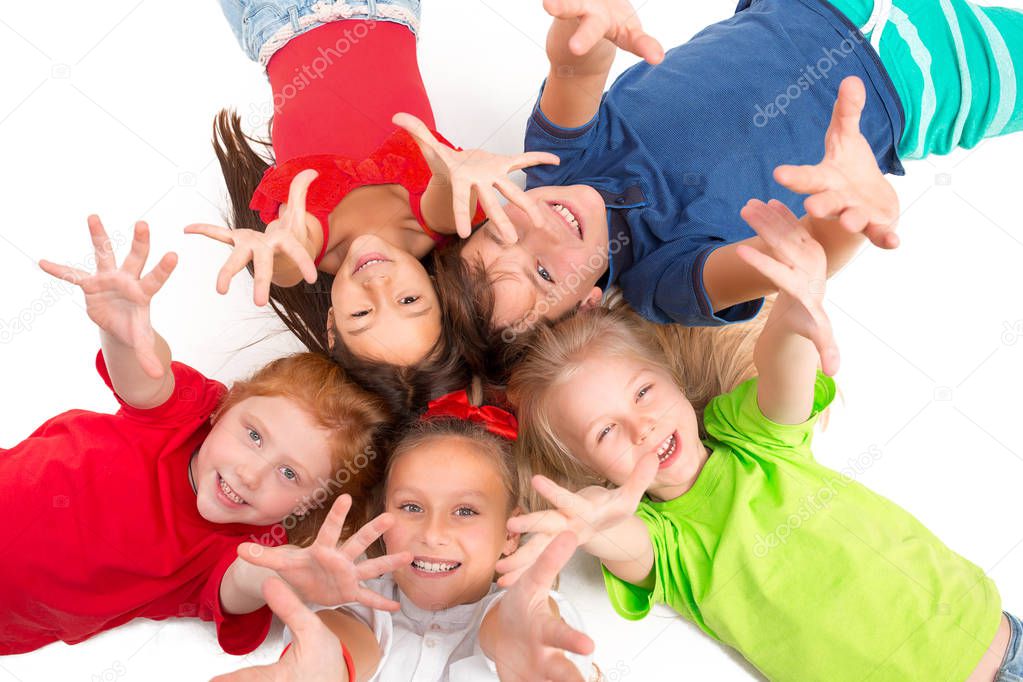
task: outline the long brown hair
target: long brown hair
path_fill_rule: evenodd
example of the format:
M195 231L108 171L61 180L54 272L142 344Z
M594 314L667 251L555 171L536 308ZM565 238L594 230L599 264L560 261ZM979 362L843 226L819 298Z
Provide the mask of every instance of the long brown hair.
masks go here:
M435 345L419 363L405 367L360 358L346 348L337 334L331 334L327 320L330 313L333 274L319 272L316 284L303 283L287 288L271 284L269 302L273 311L308 350L330 357L345 369L348 377L364 388L381 396L392 413L399 417L419 414L430 400L465 386L474 372L485 367L487 347L478 321L476 296L452 283L452 271L458 268L452 257L435 251L425 265L433 272L441 311L442 331ZM225 218L230 228L265 231L266 225L249 205L253 193L274 160L269 141L245 134L238 113L224 109L214 119L212 142L227 185L230 209Z
M281 396L296 402L306 411L316 424L330 432L331 481L320 481L322 494L314 495L304 513L290 515L282 524L291 543L303 546L311 542L326 516L334 500L343 493L351 494L355 507L368 504L373 486L379 478L384 466L383 458L378 454L379 440L388 419L388 413L382 401L355 385L338 365L321 355L313 353L300 353L272 361L247 379L234 383L211 417L213 424L223 414L245 399L258 396ZM349 534L353 530L349 523L344 533Z

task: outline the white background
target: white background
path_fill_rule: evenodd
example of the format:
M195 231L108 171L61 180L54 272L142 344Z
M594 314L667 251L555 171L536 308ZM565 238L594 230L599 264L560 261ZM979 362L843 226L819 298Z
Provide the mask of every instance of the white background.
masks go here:
M78 292L70 293L35 267L39 258L84 265L92 255L84 217L100 213L111 235L127 248L134 219L145 218L152 226L154 256L171 249L180 255L180 265L154 304L155 326L169 341L176 357L227 383L297 345L285 335L241 349L277 329L273 316L251 305L250 278L240 275L226 298L216 295L213 282L227 249L181 231L190 221L218 221L225 204L223 182L209 144L212 117L221 106L234 106L251 125L266 120L271 94L259 67L245 59L214 1L108 0L90 3L55 0L5 4L0 11L0 57L6 82L0 93L0 190L5 214L0 225L0 370L3 388L0 446L13 446L47 418L70 408L113 410L115 403L91 367L98 341ZM1018 388L1023 363L1022 228L1018 210L1023 136L985 142L973 151L907 164L908 177L893 179L902 200L902 248L892 254L866 250L831 283L830 310L845 357L839 380L843 395L815 449L819 459L837 469L856 468L858 480L903 505L955 549L988 571L1000 586L1006 609L1023 612L1023 534L1018 501L1023 472L1023 403ZM543 44L548 22L539 1L425 0L419 59L441 131L459 145L512 153L520 150L523 126L546 68ZM211 626L194 621L137 622L73 647L56 644L29 655L0 658L0 682L39 680L194 680L277 657L278 630L258 652L240 659L219 653ZM597 660L612 680L689 679L742 680L754 675L742 661L663 608L640 623L628 623L611 612L593 562L578 557L561 579L597 643ZM638 8L647 28L669 46L683 42L702 27L732 14L731 0L701 3L649 0ZM18 547L4 547L4 561L17 560ZM872 446L879 455L850 466ZM665 126L695 124L666 115ZM616 64L616 73L635 60L626 54ZM756 69L756 46L750 46L749 66Z

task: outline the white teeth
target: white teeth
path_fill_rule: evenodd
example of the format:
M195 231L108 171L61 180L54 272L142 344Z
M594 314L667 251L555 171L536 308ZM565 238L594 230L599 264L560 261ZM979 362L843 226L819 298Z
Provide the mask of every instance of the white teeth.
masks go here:
M657 450L656 453L660 462L663 462L671 456L675 450L676 444L675 434L672 434L663 442Z
M414 560L412 563L415 567L423 571L437 573L450 571L460 566L459 562L450 563L426 562L419 560Z
M566 207L560 204L556 203L551 206L552 208L566 219L575 229L579 230L579 222L571 211Z
M222 477L220 479L220 487L225 496L232 501L238 504L243 504L246 502L238 494L234 492Z
M381 259L372 259L361 265L357 268L355 272L358 272L370 265L379 263L388 262L388 261Z

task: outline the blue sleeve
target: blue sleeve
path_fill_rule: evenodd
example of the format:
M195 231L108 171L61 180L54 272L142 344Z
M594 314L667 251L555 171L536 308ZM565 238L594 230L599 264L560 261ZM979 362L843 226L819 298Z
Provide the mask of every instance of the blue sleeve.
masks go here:
M600 117L599 110L590 121L581 126L573 128L564 128L553 123L542 111L540 103L546 81L544 81L529 119L526 126L524 148L526 152L537 151L553 153L559 157L561 162L559 166L549 165L534 166L524 169L527 177L526 188L531 188L540 186L568 184L573 172L578 170L584 153L592 145Z
M662 245L645 256L620 278L620 285L627 301L644 318L662 324L680 323L689 326L718 326L747 321L758 315L764 299L749 301L718 311L713 310L703 283L703 268L709 254L727 242L704 236L700 239L672 241Z

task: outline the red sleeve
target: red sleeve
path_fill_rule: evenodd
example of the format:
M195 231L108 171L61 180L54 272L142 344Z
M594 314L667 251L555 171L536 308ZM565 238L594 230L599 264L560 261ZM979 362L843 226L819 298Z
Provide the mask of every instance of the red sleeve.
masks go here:
M172 361L171 366L175 381L174 391L169 399L159 406L148 409L139 409L126 403L115 391L101 350L97 354L95 363L97 371L121 406L118 413L132 418L157 423L168 428L179 428L181 422L198 417L204 419L210 415L228 390L219 382L207 378L196 370L182 363Z
M245 614L231 614L224 612L220 599L220 586L226 571L237 557L237 543L228 549L214 567L200 595L198 616L205 621L212 621L216 626L218 642L225 653L236 655L247 654L259 647L266 638L270 628L273 614L267 605L253 612Z

